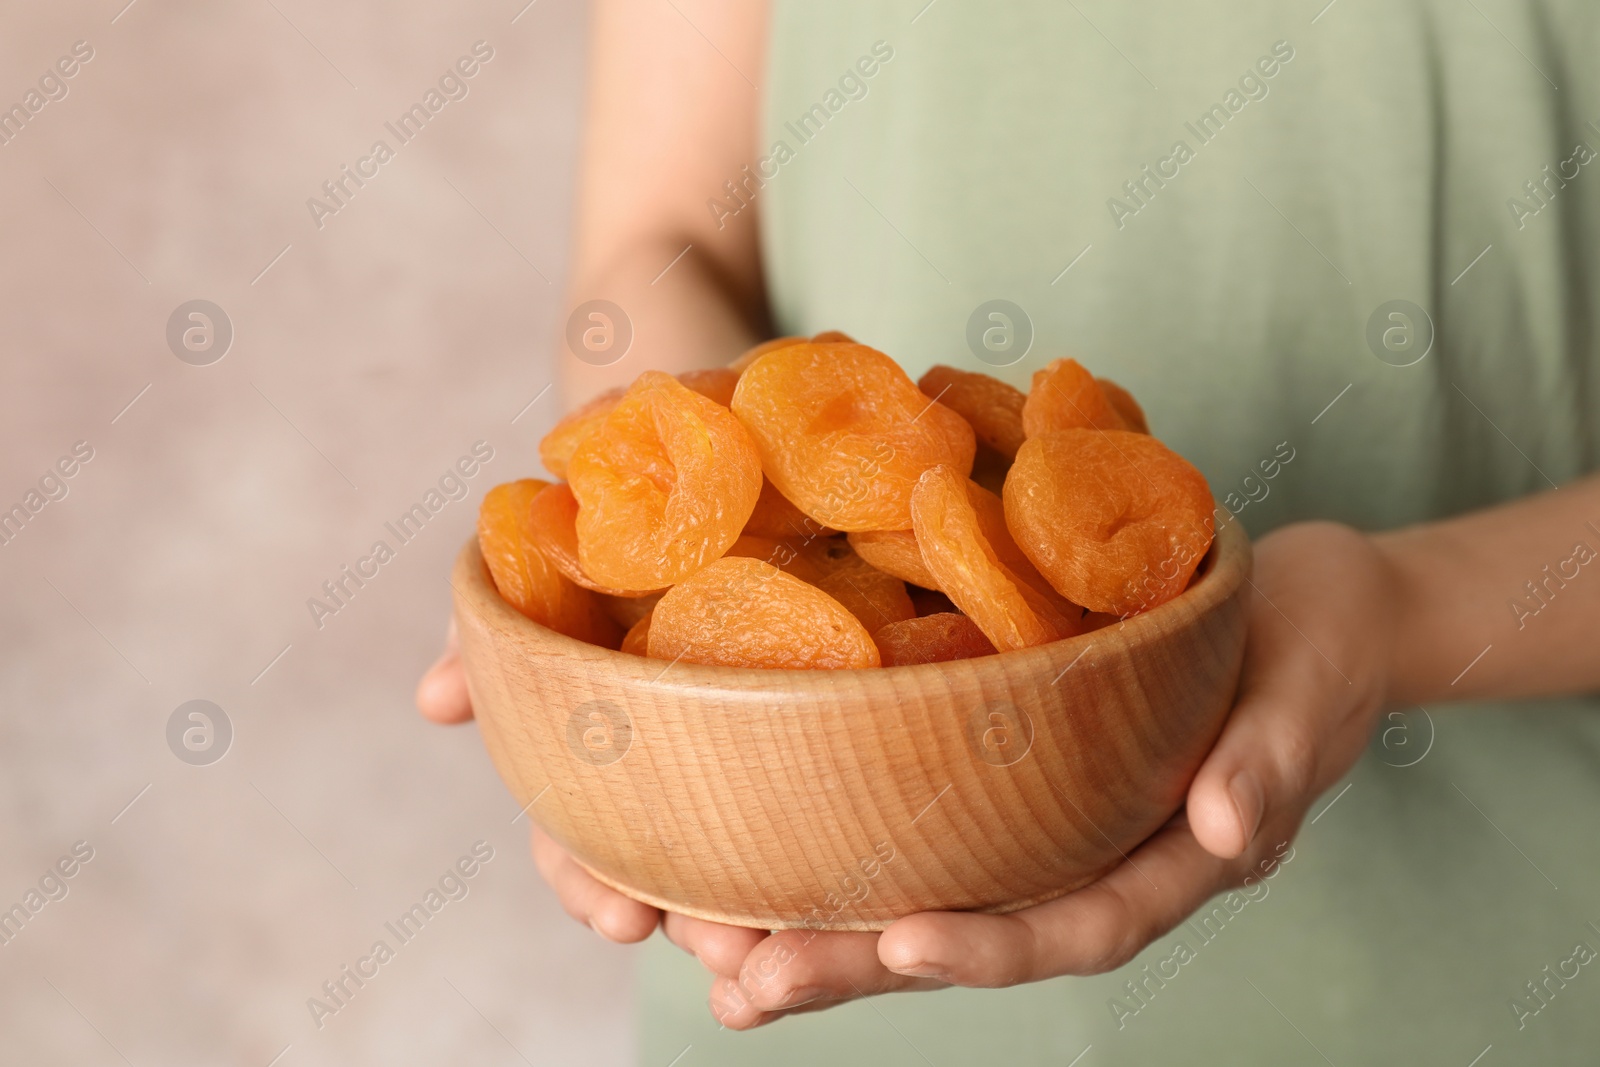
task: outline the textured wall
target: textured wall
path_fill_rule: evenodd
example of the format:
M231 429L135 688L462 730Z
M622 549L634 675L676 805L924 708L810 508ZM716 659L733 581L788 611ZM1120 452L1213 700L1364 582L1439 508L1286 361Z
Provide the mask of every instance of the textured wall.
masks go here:
M0 945L0 1063L269 1064L608 1063L629 1058L629 959L564 918L527 858L525 822L494 775L474 730L428 727L413 713L410 690L444 631L448 566L488 485L535 469L534 444L554 416L554 391L512 420L547 383L564 260L582 56L583 8L572 0L470 0L466 3L140 0L7 5L0 17L0 108L19 103L0 146L0 510L18 505L0 561L0 909L23 906ZM213 301L232 324L231 347L208 366L182 362L168 345L168 317L192 299ZM182 762L168 742L168 718L194 698L220 706L234 733L223 758L206 766ZM385 530L481 439L494 454L406 545ZM481 840L494 852L407 944L386 929ZM318 627L306 601L383 539L395 555ZM337 1013L314 1022L306 1001L385 939L395 952ZM494 54L440 92L441 107L406 144L386 129L481 40ZM344 164L372 174L334 213L306 206ZM92 459L45 477L76 445ZM382 138L393 158L361 163Z

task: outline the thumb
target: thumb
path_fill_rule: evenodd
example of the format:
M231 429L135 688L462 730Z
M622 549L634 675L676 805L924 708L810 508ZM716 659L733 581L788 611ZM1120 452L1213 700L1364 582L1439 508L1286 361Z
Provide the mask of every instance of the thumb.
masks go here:
M1314 685L1294 683L1288 671L1278 668L1249 679L1219 739L1188 790L1187 814L1192 834L1205 850L1223 859L1238 857L1248 848L1263 824L1287 809L1298 810L1309 797L1316 777L1320 739Z
M428 670L420 681L416 693L416 703L423 716L437 723L451 724L469 721L473 715L464 669L459 654L455 621L452 617L448 630L445 650L436 663Z

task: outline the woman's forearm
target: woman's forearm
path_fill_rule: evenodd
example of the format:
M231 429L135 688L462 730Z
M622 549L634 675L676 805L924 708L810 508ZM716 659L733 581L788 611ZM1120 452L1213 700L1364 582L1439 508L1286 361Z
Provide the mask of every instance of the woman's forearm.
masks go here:
M1378 536L1375 540L1393 568L1397 610L1391 623L1394 637L1388 698L1394 704L1425 704L1436 701L1547 696L1600 690L1600 477L1592 476L1561 488L1488 510Z
M561 369L566 403L573 406L605 388L629 383L644 369L679 371L725 363L759 338L766 318L754 202L731 217L708 209L709 199L728 199L724 183L737 180L756 154L767 11L761 0L679 0L671 4L639 4L630 0L598 0L593 4L583 142L578 181L570 296L562 322ZM631 325L633 340L625 357L606 366L574 355L565 340L567 314L597 298L619 306Z
M598 295L623 309L634 333L628 353L614 364L592 365L564 350L563 379L566 403L573 407L606 388L628 384L645 368L672 372L723 365L761 339L761 310L749 308L745 296L730 285L716 263L692 250L673 263L688 241L681 237L658 238L642 233L636 242L619 248L611 261L574 277L567 312ZM671 263L665 277L660 273Z

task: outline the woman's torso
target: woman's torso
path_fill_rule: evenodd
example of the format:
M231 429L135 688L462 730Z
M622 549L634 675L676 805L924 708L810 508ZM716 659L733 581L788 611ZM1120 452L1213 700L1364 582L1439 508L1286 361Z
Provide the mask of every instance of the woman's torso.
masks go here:
M755 164L769 291L782 332L840 328L898 358L914 376L936 361L992 372L1022 387L1047 360L1069 354L1135 392L1157 435L1194 461L1255 536L1290 520L1328 517L1373 530L1448 515L1546 489L1597 467L1596 241L1600 225L1600 6L1575 0L1259 0L1226 4L910 2L775 4L762 157ZM1387 723L1334 807L1306 827L1272 893L1230 917L1217 937L1179 927L1119 974L1014 989L900 997L787 1021L756 1035L733 1035L710 1025L694 965L653 952L643 982L645 1058L694 1042L696 1063L1066 1063L1091 1044L1082 1067L1183 1057L1183 1062L1461 1063L1510 1063L1593 1063L1600 1040L1600 965L1548 984L1581 941L1600 951L1600 773L1600 734L1591 700L1519 708L1413 709ZM1019 337L1032 324L1027 355L969 345L969 319L997 299ZM1141 1003L1122 984L1186 940L1195 957ZM1591 532L1557 536L1562 559ZM1293 453L1266 479L1260 461Z

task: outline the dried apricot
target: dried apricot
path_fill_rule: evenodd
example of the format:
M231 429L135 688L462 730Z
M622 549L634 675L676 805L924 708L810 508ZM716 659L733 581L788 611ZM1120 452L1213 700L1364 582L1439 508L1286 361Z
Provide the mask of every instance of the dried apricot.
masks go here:
M648 653L652 658L715 665L780 669L853 669L879 666L879 653L866 629L842 604L822 591L760 560L729 556L709 564L673 588L663 597L650 618Z
M1023 580L1008 568L1007 572L1013 579L1024 600L1040 619L1056 631L1059 638L1075 636L1088 631L1091 627L1087 621L1088 613L1082 608L1068 601L1052 589L1040 589Z
M481 552L501 597L528 618L567 636L609 648L617 647L622 629L604 612L593 594L568 580L538 548L531 534L531 500L549 484L532 478L494 486L485 496L478 515L477 534Z
M914 533L910 530L868 531L853 532L848 535L849 543L863 559L876 568L901 580L924 588L937 589L937 583L923 561Z
M600 426L626 393L626 389L619 387L603 392L561 419L542 439L539 446L540 457L547 470L559 478L566 478L566 467L581 441ZM729 404L738 379L738 372L727 367L684 372L677 377L687 387L725 407Z
M809 577L797 570L782 568L816 586L843 604L871 634L886 624L914 618L916 612L902 580L875 567L854 551L843 538L835 538L812 543L801 549L800 559L814 567L815 577Z
M621 400L626 391L619 387L601 393L565 416L541 439L539 446L540 458L546 469L559 478L566 477L567 465L582 440L601 426L605 419Z
M762 474L756 447L737 419L726 409L659 371L642 373L600 428L584 439L568 464L569 483L579 505L576 527L582 571L612 589L648 591L675 584L725 552L741 532L759 496Z
M753 512L744 529L743 533L781 540L804 541L831 536L834 532L808 516L780 493L770 481L763 479L763 485Z
M1004 488L1004 513L1020 547L1061 595L1095 612L1124 616L1146 610L1181 594L1212 541L1214 500L1204 478L1191 464L1150 436L1129 431L1054 430L1029 438L1020 451Z
M1020 390L989 375L964 371L944 365L935 365L917 382L921 391L962 416L972 426L978 442L1008 459L1013 458L1024 439L1022 413L1027 397Z
M688 371L677 375L678 380L687 387L726 408L730 403L739 378L739 372L728 368L714 368Z
M771 351L790 345L805 342L807 338L796 336L783 336L763 342L752 347L728 364L728 369L740 374L757 359Z
M855 344L855 340L849 335L839 330L826 330L813 335L809 340L813 343L844 343Z
M1030 647L1066 636L1052 622L1041 617L1038 602L1044 599L998 559L995 549L984 535L967 486L973 484L953 468L936 465L921 476L912 497L911 508L916 538L924 561L939 587L975 623L998 649L1009 650Z
M547 486L535 495L530 505L530 535L539 549L568 579L589 590L616 598L643 597L664 591L630 591L611 588L597 583L585 572L580 562L576 524L578 505L567 482Z
M789 542L743 533L724 555L753 558L772 564L781 570L814 585L822 572L812 558Z
M1074 359L1057 359L1033 375L1031 388L1022 411L1022 422L1026 436L1030 438L1053 429L1086 428L1108 430L1125 430L1127 425L1095 378Z
M1003 563L1015 576L1048 596L1055 591L1015 542L1006 523L1003 501L998 495L968 479L966 486L969 501L975 513L979 531L999 562ZM875 567L907 582L930 589L942 588L925 562L914 531L872 531L849 534L849 542L864 559ZM1065 612L1069 606L1060 604L1060 609Z
M980 530L998 559L1012 577L1019 580L1019 588L1030 607L1062 637L1073 636L1086 631L1085 609L1063 597L1037 569L1015 540L1005 520L1003 501L1000 497L973 483L968 483L969 497L978 516Z
M955 613L939 613L888 624L878 629L872 636L879 650L882 665L886 667L956 660L994 654L996 648L969 617Z
M619 651L639 656L648 656L648 639L653 609L634 623L622 638Z
M997 559L1018 577L1033 587L1042 591L1050 591L1051 587L1016 543L1006 522L1003 500L1000 496L969 480L966 483L967 498L975 513L979 531Z
M891 358L866 346L842 343L820 344L807 342L770 351L745 370L733 400L732 409L754 438L766 474L779 491L808 515L831 528L843 530L889 530L910 528L910 494L923 470L946 463L966 477L972 466L975 444L972 428L958 414L925 397Z
M1112 406L1123 420L1128 431L1148 434L1150 430L1143 410L1131 393L1120 385L1108 379L1098 378L1096 380Z

